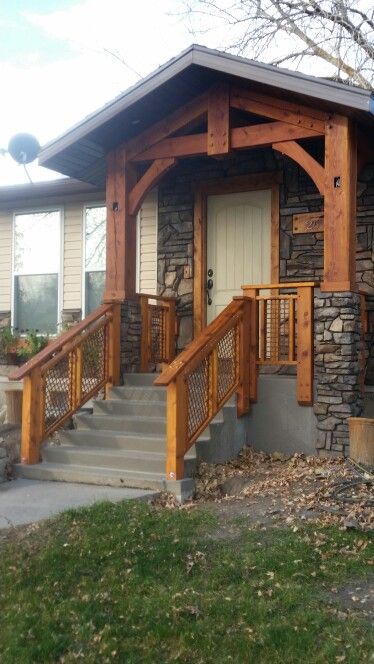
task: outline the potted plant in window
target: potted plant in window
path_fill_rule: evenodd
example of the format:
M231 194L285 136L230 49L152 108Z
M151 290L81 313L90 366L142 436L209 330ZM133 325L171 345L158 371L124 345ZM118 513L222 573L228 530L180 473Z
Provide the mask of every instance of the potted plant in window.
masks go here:
M49 338L48 335L41 335L38 330L26 330L27 334L25 338L22 339L17 351L17 355L19 359L23 362L27 361L33 357L47 346L49 342Z
M0 358L1 364L12 365L19 364L19 359L17 349L19 341L19 336L17 332L13 331L10 325L8 325L0 328Z

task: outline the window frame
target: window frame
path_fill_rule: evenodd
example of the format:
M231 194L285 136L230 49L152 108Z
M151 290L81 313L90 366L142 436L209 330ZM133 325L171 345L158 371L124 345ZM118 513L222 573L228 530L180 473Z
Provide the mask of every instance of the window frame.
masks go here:
M106 251L105 254L105 266L104 270L97 269L91 270L86 270L86 213L87 209L92 208L97 208L102 207L107 209L106 201L92 202L83 203L82 212L82 284L81 288L82 294L81 300L82 314L82 320L87 316L86 309L86 272L104 272L104 276L106 273ZM106 242L107 230L105 225L105 240ZM106 218L107 216L107 210L106 212Z
M48 336L57 336L60 332L62 313L64 276L64 232L65 212L63 204L22 208L13 211L12 224L12 255L11 302L11 327L14 328L15 322L15 311L16 307L15 296L15 277L23 274L15 272L15 231L16 217L21 215L42 214L48 212L58 212L60 229L58 236L59 267L57 275L58 279L57 313L56 320L56 335L51 334ZM51 274L49 273L34 273L37 274ZM26 336L25 332L20 336ZM34 275L22 275L24 276L32 276Z

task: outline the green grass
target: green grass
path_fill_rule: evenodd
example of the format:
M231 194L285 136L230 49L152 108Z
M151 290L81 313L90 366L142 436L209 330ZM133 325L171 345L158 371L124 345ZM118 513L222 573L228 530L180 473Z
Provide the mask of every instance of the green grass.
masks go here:
M0 664L15 664L81 661L85 664L111 662L158 664L173 662L193 664L250 663L271 664L357 662L373 661L374 637L369 624L359 615L341 616L331 604L331 588L369 575L370 546L364 546L370 535L327 529L303 528L296 532L285 530L252 531L241 523L239 539L210 538L217 528L215 517L203 510L177 511L159 510L142 503L99 504L91 508L65 513L26 537L12 538L0 551Z

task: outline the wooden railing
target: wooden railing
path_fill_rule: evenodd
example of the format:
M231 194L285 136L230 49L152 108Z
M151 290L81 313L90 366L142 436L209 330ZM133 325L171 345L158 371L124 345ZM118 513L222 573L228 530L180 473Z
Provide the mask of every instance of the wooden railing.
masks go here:
M158 365L163 365L170 364L173 360L175 356L176 324L176 319L175 298L146 294L140 294L141 322L141 349L140 368L141 372L146 372Z
M242 287L244 295L256 301L256 306L253 310L251 333L252 348L256 349L252 362L258 365L295 365L297 369L297 398L300 405L311 405L313 401L313 345L314 341L313 328L314 310L313 301L316 282L297 282L293 283L250 285ZM255 401L257 397L257 380L253 379L251 383L251 400ZM250 375L255 376L253 367Z
M103 388L106 392L111 385L118 385L120 380L120 303L102 305L81 322L68 330L8 377L12 380L24 379L22 421L21 462L31 464L38 463L40 458L40 444L45 438L56 430L86 402Z
M250 362L249 364L250 341L251 301L245 297L234 299L225 309L170 365L155 381L155 385L167 386L167 454L166 475L168 479L181 479L184 475L184 455L234 392L238 393L237 408L240 416L249 410Z

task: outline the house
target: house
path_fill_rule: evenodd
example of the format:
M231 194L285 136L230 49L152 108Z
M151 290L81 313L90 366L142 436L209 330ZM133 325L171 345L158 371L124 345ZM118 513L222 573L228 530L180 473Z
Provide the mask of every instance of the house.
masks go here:
M21 333L25 330L38 330L44 334L55 335L71 324L79 321L100 305L104 293L106 220L105 189L73 179L64 178L52 181L0 187L0 326L10 325ZM151 192L139 212L137 222L139 226L137 289L156 293L156 261L148 262L148 256L154 254L157 237L157 223L156 192Z
M347 455L349 447L348 418L362 413L366 382L372 377L373 347L372 319L374 288L373 256L374 244L374 101L372 92L270 66L194 45L41 150L40 164L104 191L107 206L106 275L103 305L13 375L24 378L24 407L21 473L32 476L152 486L165 480L186 487L195 459L221 460L234 455L246 441L263 448ZM137 214L150 191L157 200L157 238L150 261L157 265L157 293L137 295ZM107 399L96 403L93 415L76 415L77 430L62 433L60 448L43 447L40 464L41 442L101 388Z

